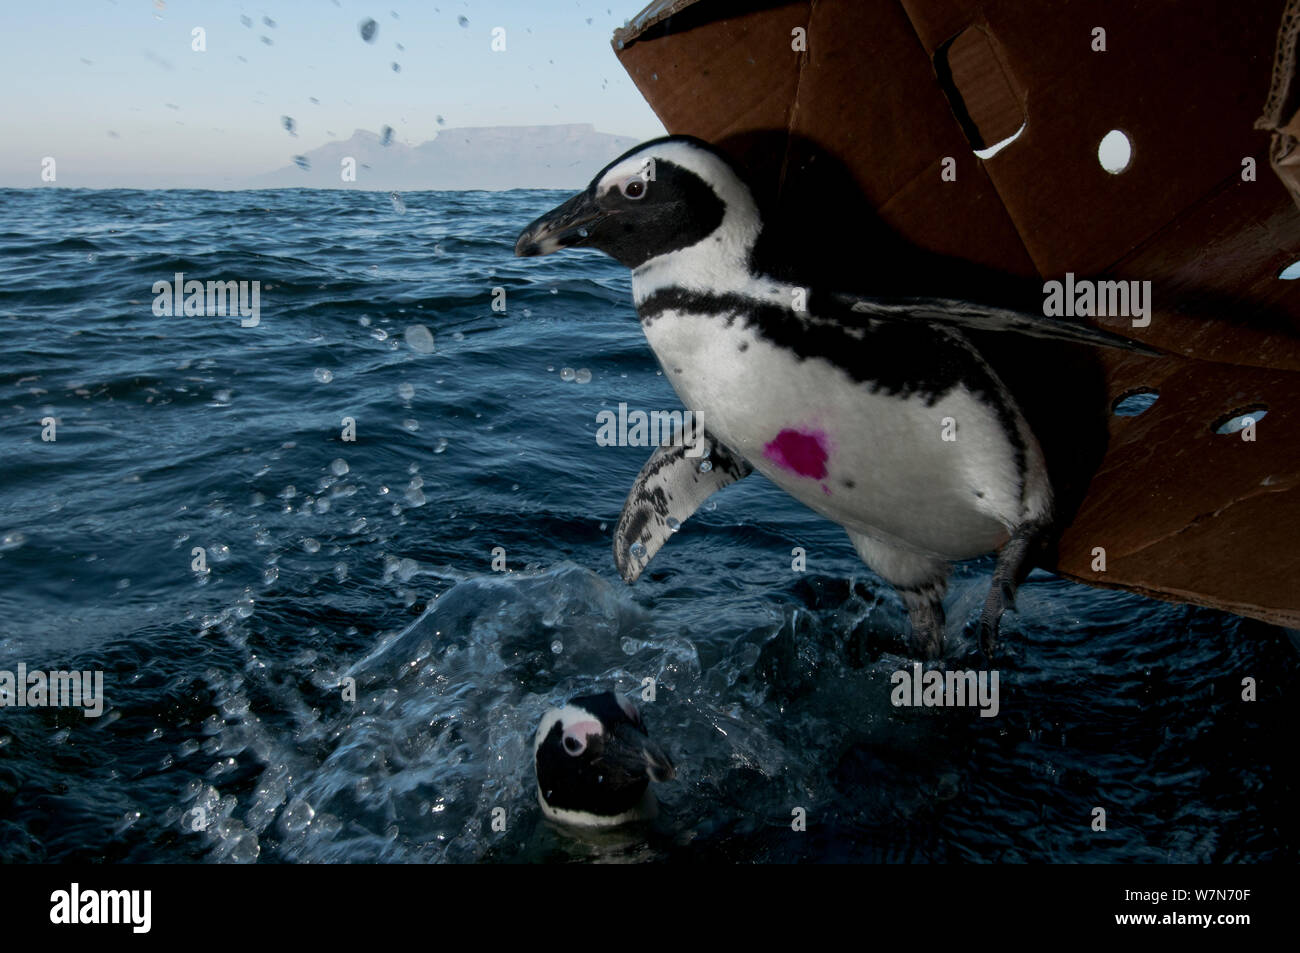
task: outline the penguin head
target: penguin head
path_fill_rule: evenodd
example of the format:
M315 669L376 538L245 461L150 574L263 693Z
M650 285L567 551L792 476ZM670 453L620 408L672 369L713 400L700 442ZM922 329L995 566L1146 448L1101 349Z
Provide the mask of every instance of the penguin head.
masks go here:
M564 248L583 247L601 250L632 270L675 253L702 252L711 256L748 255L760 228L758 211L748 186L717 151L701 140L685 136L670 136L639 145L603 168L586 189L531 223L519 236L514 253L521 257L545 255Z
M650 740L639 712L631 702L611 692L573 698L564 707L548 710L542 717L535 739L534 752L539 802L545 815L556 822L588 827L607 827L653 816L654 800L648 789L649 781L667 781L675 776L674 766L662 749Z

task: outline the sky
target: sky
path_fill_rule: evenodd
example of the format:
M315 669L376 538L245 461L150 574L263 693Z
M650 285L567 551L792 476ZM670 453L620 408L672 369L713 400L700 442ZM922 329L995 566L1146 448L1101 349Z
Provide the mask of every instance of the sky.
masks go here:
M5 28L0 33L0 71L9 94L0 101L0 187L42 187L42 159L53 156L59 186L152 188L217 187L288 165L291 157L361 130L392 126L395 141L418 145L446 127L591 123L598 131L646 139L663 134L663 127L627 77L609 44L613 29L638 13L648 0L429 0L418 2L350 0L165 0L42 0L5 4ZM359 26L369 18L378 25L372 43L363 40ZM504 28L505 51L492 50L495 27ZM202 28L205 51L194 51L194 28ZM283 126L286 115L294 121L293 135Z

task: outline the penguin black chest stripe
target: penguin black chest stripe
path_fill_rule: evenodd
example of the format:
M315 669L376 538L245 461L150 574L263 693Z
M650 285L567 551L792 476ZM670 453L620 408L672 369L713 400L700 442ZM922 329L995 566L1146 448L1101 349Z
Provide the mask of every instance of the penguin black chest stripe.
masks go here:
M833 321L739 293L709 293L669 285L651 292L637 307L643 326L649 326L665 312L723 317L727 328L739 323L800 360L823 359L872 391L902 398L918 396L929 406L960 385L992 408L1010 444L1023 493L1027 448L1021 434L1018 412L992 371L955 330L897 321L871 321L846 310Z

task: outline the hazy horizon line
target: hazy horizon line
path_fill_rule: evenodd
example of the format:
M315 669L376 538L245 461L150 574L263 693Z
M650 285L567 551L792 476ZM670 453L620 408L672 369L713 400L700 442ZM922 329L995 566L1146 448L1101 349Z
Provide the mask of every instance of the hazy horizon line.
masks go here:
M227 188L213 187L162 187L148 188L133 186L70 186L53 183L31 186L10 186L0 185L0 192L11 191L44 191L55 190L80 191L201 192L275 192L296 191L365 192L386 195L397 194L411 194L425 192L480 192L503 193L522 191L573 191L585 187L579 184L570 188L560 187L514 187L507 189L475 188L452 189L440 188L414 189L377 189L342 186L328 186L232 187Z

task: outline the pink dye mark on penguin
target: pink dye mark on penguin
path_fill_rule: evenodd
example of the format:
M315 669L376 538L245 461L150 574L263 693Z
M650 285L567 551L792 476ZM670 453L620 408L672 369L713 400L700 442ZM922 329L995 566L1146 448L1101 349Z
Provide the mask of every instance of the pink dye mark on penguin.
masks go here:
M801 476L819 480L826 478L828 456L826 435L819 431L806 432L786 429L780 432L775 439L767 443L764 448L764 455L778 465Z

